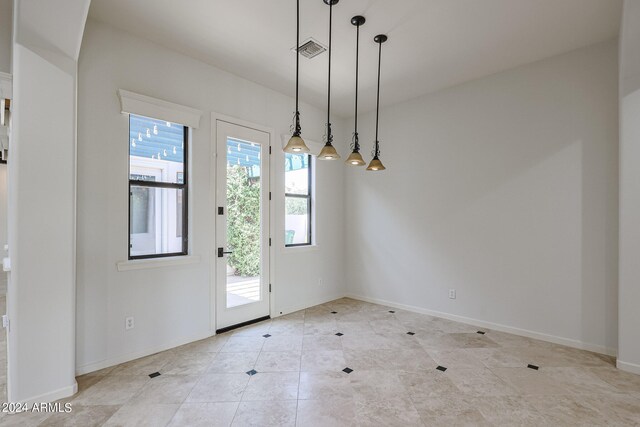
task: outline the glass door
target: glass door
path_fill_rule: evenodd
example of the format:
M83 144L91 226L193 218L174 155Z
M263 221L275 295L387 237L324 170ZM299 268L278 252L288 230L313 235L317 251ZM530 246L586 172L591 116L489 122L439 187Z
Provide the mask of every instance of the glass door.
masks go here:
M217 134L217 153L216 258L216 328L220 329L256 319L269 315L269 141L270 137L268 133L218 120L216 124Z

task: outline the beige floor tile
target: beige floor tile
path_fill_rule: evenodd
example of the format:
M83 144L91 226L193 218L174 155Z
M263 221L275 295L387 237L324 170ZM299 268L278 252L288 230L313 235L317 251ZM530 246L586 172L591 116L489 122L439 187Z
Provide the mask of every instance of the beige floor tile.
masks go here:
M194 387L199 378L198 376L170 375L161 375L150 380L146 384L140 391L127 402L133 404L182 404L186 398Z
M529 400L534 407L538 409L545 419L547 424L556 426L581 425L590 425L594 426L601 425L610 425L611 417L605 417L600 411L586 403L580 397L566 396L533 396Z
M232 426L254 426L258 427L283 426L295 426L296 422L296 411L297 403L294 399L290 401L261 401L241 402L238 408L232 424Z
M495 426L511 426L515 425L522 426L539 426L544 425L546 421L542 414L531 403L528 398L517 396L500 396L496 397L477 397L475 406L482 414L485 419Z
M218 335L181 346L174 349L174 353L179 354L185 353L190 355L194 355L196 353L215 353L219 351L225 344L228 340L230 336L222 334L223 335Z
M236 374L208 374L201 377L188 396L185 402L223 402L240 401L243 393L250 379L249 375L242 373Z
M216 403L185 403L181 405L169 423L169 427L225 427L230 426L238 408L239 402L218 402Z
M399 397L391 397L387 399L365 400L359 400L355 402L355 420L358 425L367 426L379 426L390 427L395 426L399 427L410 426L417 426L422 425L422 421L418 413L410 399Z
M357 400L366 400L370 401L394 399L395 398L409 398L408 391L400 377L404 373L393 371L354 371L349 374L350 383L353 390L353 398Z
M304 330L304 335L332 335L338 332L337 324L335 320L331 318L323 319L311 320L305 319Z
M569 394L569 390L562 382L550 375L545 375L542 371L526 368L491 368L492 372L514 388L521 394L526 395L564 395Z
M601 368L591 368L588 370L602 380L612 385L617 391L624 392L636 392L640 393L640 375L637 375L619 370L613 367L603 367Z
M475 349L471 350L463 349L454 349L452 350L445 350L439 351L431 350L427 351L428 355L434 360L436 364L447 367L448 369L452 369L456 368L460 369L469 368L484 368L485 366L481 360L475 354Z
M476 358L482 362L484 366L489 368L498 367L524 367L528 364L520 357L518 352L513 348L482 348L478 349L463 350L471 353Z
M181 405L175 404L145 404L135 405L128 404L120 407L108 420L104 425L106 427L163 427L167 425Z
M262 336L257 337L251 336L231 336L227 341L224 346L220 350L220 352L257 352L261 351L263 345L265 340Z
M563 386L568 392L568 394L592 394L600 392L605 393L614 393L618 391L614 386L601 379L595 375L588 369L581 367L559 367L557 368L541 368L539 372L552 378Z
M45 420L53 414L49 413L42 413L22 412L24 413L6 414L0 414L0 427L36 427Z
M403 386L414 402L421 400L426 399L444 396L456 396L462 393L451 380L446 372L442 372L435 370L430 371L415 373L400 373L398 376Z
M304 324L297 322L288 322L280 321L282 322L273 323L268 333L274 336L282 335L285 336L294 336L303 335L304 329Z
M340 371L346 367L347 367L344 356L343 351L339 350L332 350L330 351L325 351L307 352L302 354L301 370L306 372L329 371Z
M212 373L243 373L253 369L258 358L260 352L244 352L240 353L219 353L216 355L206 371L207 374Z
M340 337L333 334L329 335L304 335L302 345L303 352L327 351L332 350L343 350L341 337Z
M111 375L103 379L91 387L82 392L78 393L71 402L74 405L120 405L126 403L142 389L151 379L146 375L129 376L121 375Z
M242 397L242 401L284 400L294 400L298 398L298 389L300 372L259 372L251 377Z
M448 415L436 417L431 417L421 416L424 425L430 427L490 427L493 425L486 420L478 410L472 409L473 410L466 411L456 416L452 416Z
M263 344L262 351L271 352L287 352L291 351L296 352L301 352L303 344L303 335L288 336L290 335L283 335L281 336L272 336L267 339Z
M148 375L152 373L160 371L165 365L175 358L174 352L170 351L158 353L131 361L117 366L108 375L120 375L124 376L139 375Z
M355 402L349 399L345 400L341 399L329 400L299 400L297 412L297 426L306 427L336 427L351 426L355 424Z
M268 352L262 351L259 355L254 369L260 372L300 372L301 356L300 352Z
M231 335L231 337L262 337L262 335L269 333L271 326L271 321L264 321L254 324L250 325L233 330L226 333Z
M183 356L177 356L171 360L159 371L161 374L174 375L200 375L206 372L207 368L209 367L216 356L216 353L196 353L192 355L186 354Z
M451 369L443 373L448 377L462 393L473 396L494 396L515 395L520 394L516 389L497 376L486 367L481 369ZM516 368L508 368L511 369L518 369Z
M354 391L351 382L350 375L343 372L301 372L299 384L299 399L310 400L323 400L340 399L338 400L352 399L354 395Z
M100 405L90 406L72 405L72 415L65 413L56 413L52 414L43 422L38 426L47 427L56 427L60 426L71 427L95 427L102 426L118 409L119 405Z

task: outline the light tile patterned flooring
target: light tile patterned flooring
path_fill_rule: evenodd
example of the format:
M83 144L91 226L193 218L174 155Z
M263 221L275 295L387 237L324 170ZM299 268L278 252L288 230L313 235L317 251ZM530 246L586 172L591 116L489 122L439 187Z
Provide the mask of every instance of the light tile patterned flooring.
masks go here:
M78 378L80 392L68 400L74 405L72 414L30 414L6 415L0 419L0 425L153 426L297 425L302 426L378 425L383 426L529 425L552 426L577 425L640 425L640 377L614 369L613 358L490 330L482 335L472 326L349 299L342 299L83 376ZM154 378L148 376L155 372L162 374ZM347 367L353 370L350 374L342 371ZM258 371L250 377L246 371ZM540 369L527 368L531 363Z

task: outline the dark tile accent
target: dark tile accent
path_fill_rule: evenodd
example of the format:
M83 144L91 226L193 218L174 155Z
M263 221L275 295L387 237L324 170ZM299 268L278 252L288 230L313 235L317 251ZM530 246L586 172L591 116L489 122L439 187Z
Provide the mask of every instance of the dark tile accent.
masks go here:
M339 332L334 335L338 336L342 336L345 335Z
M437 368L436 369L440 371L444 372L448 369L445 367L441 366L437 366Z
M252 376L258 373L258 372L254 369L251 370L246 372L247 375Z
M529 363L527 367L534 370L538 370L540 368L536 365L530 364Z
M477 331L478 334L485 335L486 332L482 331Z
M342 370L344 372L348 374L349 374L354 371L350 368L346 367L346 368Z
M335 311L331 311L332 314L337 314L337 312Z
M395 313L395 311L391 310L389 310L389 313Z
M154 378L161 375L159 372L155 372L150 374L149 375L150 378Z
M415 333L413 332L407 332L407 335L415 335Z
M265 338L268 338L272 336L270 334L266 334L262 336Z

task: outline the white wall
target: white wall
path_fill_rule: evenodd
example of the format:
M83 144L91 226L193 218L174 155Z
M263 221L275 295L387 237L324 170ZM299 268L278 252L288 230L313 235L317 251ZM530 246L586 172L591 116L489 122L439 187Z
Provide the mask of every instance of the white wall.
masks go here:
M7 236L7 164L0 164L0 259L6 256L4 249L4 245L8 243ZM0 294L6 293L7 279L6 274L0 271Z
M293 99L142 39L129 35L98 22L89 20L85 33L79 63L78 165L77 350L77 372L85 372L210 335L209 276L215 215L209 180L211 166L211 111L273 128L277 136L273 145L272 168L279 172L272 181L273 203L276 225L272 231L275 259L275 279L273 283L276 315L342 296L344 292L344 247L342 221L344 212L343 165L339 163L323 163L317 167L316 210L317 249L284 249L284 157L280 149L280 135L288 133L294 106ZM204 111L199 129L194 130L191 147L190 230L191 252L201 258L197 264L122 272L117 272L116 263L127 258L127 208L128 117L121 114L116 91L121 88L188 106ZM321 141L324 120L323 111L305 105L301 111L304 137ZM124 322L126 316L135 316L135 329L125 332Z
M0 72L11 73L11 57L12 35L12 18L13 0L0 0Z
M348 274L349 294L394 303L522 330L563 343L613 353L617 345L617 190L618 180L617 41L610 41L498 74L381 110L381 157L388 169L380 174L351 170L346 175ZM361 118L361 141L373 140L373 114ZM448 299L449 288L457 289L457 300Z
M622 369L640 374L640 313L638 309L640 303L640 264L637 259L640 252L640 166L638 162L640 155L640 1L625 1L623 15L620 46L620 259L619 306L619 347L618 366Z
M74 376L75 322L75 206L76 58L89 4L88 0L58 0L54 2L43 2L36 0L15 0L12 56L13 78L12 127L8 170L8 209L11 270L8 279L7 311L10 321L8 340L8 402L44 402L72 395L77 387Z

